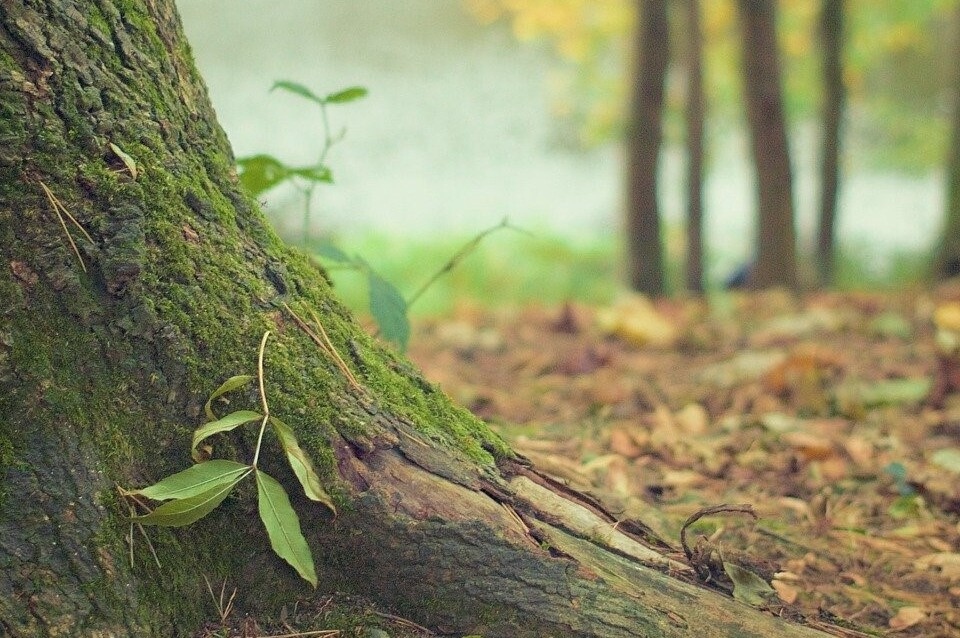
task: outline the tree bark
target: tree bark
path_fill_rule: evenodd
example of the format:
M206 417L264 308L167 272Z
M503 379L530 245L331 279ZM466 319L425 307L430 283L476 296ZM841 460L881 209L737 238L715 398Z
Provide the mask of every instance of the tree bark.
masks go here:
M703 140L705 109L702 60L703 39L700 21L700 0L686 0L688 39L688 81L686 115L687 153L687 263L686 274L688 291L702 295L704 288L703 243L703 218L704 144Z
M782 285L793 289L797 286L791 168L782 95L781 73L776 34L776 3L772 0L739 0L743 39L743 72L746 109L756 174L758 214L758 235L756 264L752 272L750 284L757 289Z
M635 39L636 68L633 78L633 91L625 144L627 151L627 200L626 223L628 274L631 288L653 297L664 294L664 271L657 183L662 132L661 125L665 82L669 52L669 26L666 0L642 0L637 2L638 22Z
M237 588L242 612L276 614L283 604L316 595L271 551L247 492L228 500L207 517L185 529L150 529L159 567L130 524L115 485L143 486L189 465L189 435L200 423L206 397L228 376L255 372L256 348L265 329L274 333L265 351L264 378L271 413L290 424L340 508L339 517L302 498L293 499L316 560L321 589L363 594L443 633L501 636L781 636L795 638L820 635L691 583L689 568L671 558L636 521L618 521L594 501L538 473L476 419L419 376L408 363L367 336L333 297L324 273L307 258L281 244L237 182L227 139L218 127L171 0L0 3L0 258L0 633L11 636L186 636L213 614L203 577ZM288 308L308 317L314 312L362 387L354 387L333 360L303 333ZM255 443L255 433L236 430L215 440L217 457L246 457ZM277 447L267 446L258 466L292 486ZM258 407L256 393L232 400L231 408Z
M845 7L843 0L823 0L820 18L820 30L824 54L823 63L824 99L822 119L820 215L816 251L816 261L818 282L821 287L829 286L833 282L834 268L835 234L840 174L839 162L841 147L841 122L845 99L842 57Z

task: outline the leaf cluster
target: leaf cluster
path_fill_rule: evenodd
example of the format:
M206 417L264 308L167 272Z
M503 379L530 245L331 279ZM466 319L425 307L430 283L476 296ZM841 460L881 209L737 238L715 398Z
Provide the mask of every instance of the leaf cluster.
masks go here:
M260 348L259 383L263 413L247 410L238 410L220 418L214 414L211 404L217 398L246 386L258 378L251 375L240 375L229 378L210 395L205 407L208 422L196 429L192 435L191 454L195 464L150 486L134 490L122 490L123 494L139 502L138 497L165 502L148 513L131 517L131 523L172 527L186 526L199 520L214 510L245 479L252 476L257 488L259 515L275 553L291 565L301 577L316 587L317 578L312 554L302 533L299 520L282 485L275 479L259 469L257 463L265 429L268 423L280 443L288 463L307 497L326 506L336 513L332 499L324 489L309 457L300 446L291 427L270 414L263 388L263 350L269 333L265 333ZM259 420L261 427L253 461L247 464L225 459L210 459L213 449L207 442L209 438Z
M320 97L303 85L292 81L281 80L275 82L270 91L280 89L301 97L319 106L324 121L325 143L317 163L305 166L291 166L269 154L258 154L237 159L239 177L243 185L252 195L257 196L285 182L298 179L310 184L333 183L332 170L325 164L325 157L331 146L340 139L330 136L326 112L326 107L331 104L341 104L359 99L367 95L367 89L360 87L352 87Z

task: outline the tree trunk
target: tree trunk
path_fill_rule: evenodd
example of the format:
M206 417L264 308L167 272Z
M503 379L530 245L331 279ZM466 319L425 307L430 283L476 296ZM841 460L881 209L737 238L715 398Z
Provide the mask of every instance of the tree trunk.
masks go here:
M628 273L631 288L653 297L664 294L664 271L659 210L657 181L662 133L661 124L669 47L669 26L666 0L642 0L637 2L638 24L635 34L636 69L633 78L633 93L625 143L627 150L627 200L626 223Z
M781 75L776 33L776 4L774 0L739 0L743 39L743 68L745 101L757 181L758 225L757 259L749 284L759 289L778 285L793 288L797 287L795 248L795 237L791 171L781 87Z
M939 248L935 266L935 275L937 279L945 279L960 276L960 73L956 73L954 79L953 98L954 96L951 142L946 169L946 191L944 220L939 241ZM955 10L955 23L960 27L960 7ZM956 33L955 50L960 52L960 33Z
M702 294L704 289L703 244L703 188L704 172L703 168L704 150L703 134L704 130L705 105L702 60L703 39L700 23L700 0L687 0L688 62L688 81L686 115L687 147L687 264L686 273L688 290L697 294Z
M0 3L0 257L0 615L0 632L10 636L186 636L213 614L203 577L237 588L241 611L274 614L287 602L316 595L271 551L248 492L229 499L210 515L186 529L149 529L159 567L130 524L115 485L143 486L189 465L189 435L199 424L207 396L228 376L256 372L256 349L264 330L274 333L265 352L263 377L272 413L290 424L340 508L339 517L300 497L293 500L314 555L322 590L361 593L444 633L502 636L813 636L820 635L691 583L689 568L659 553L636 521L618 521L595 502L539 474L475 418L422 379L408 363L367 336L333 297L325 275L310 260L282 245L238 185L229 148L195 71L171 0ZM303 333L288 308L308 318L314 311L363 388L354 388L331 358ZM246 456L254 445L255 433L237 430L217 438L217 457ZM267 446L258 466L293 486L278 449ZM257 396L247 392L231 406L256 408Z
M823 64L824 96L822 119L820 215L816 251L816 259L818 282L821 287L829 286L832 282L834 273L835 230L839 182L839 162L841 146L841 121L845 98L843 78L842 49L844 25L844 0L823 0L821 12L820 29L824 54Z

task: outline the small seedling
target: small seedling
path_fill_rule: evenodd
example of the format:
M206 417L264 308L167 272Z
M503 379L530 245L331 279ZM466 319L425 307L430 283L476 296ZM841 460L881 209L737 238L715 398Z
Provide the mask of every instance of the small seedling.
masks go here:
M355 86L320 97L302 84L286 80L275 81L270 90L282 90L306 99L319 107L323 126L323 144L316 163L305 166L292 166L267 153L237 158L239 177L242 184L252 195L257 196L285 182L289 182L304 196L303 227L303 241L309 239L311 211L314 191L319 183L333 183L333 174L326 162L327 155L332 147L345 136L345 128L335 136L331 132L327 110L328 105L348 103L367 96L367 89Z
M189 525L210 513L246 478L252 476L257 487L259 516L265 527L274 552L290 564L300 576L316 587L317 579L313 558L301 530L298 516L292 508L287 493L279 482L259 469L258 462L267 423L279 441L289 464L308 498L325 505L336 512L333 502L322 486L310 459L300 447L292 429L278 418L270 415L264 384L263 361L265 346L270 333L265 331L260 344L257 376L241 375L229 378L209 397L205 409L209 422L197 429L192 436L191 453L196 465L145 488L121 492L137 503L140 496L166 502L149 513L130 517L132 522L142 525L154 525L174 527ZM247 464L225 459L208 459L212 449L206 442L212 436L259 420L260 428L252 462ZM262 412L239 410L217 419L211 405L214 399L245 386L254 380L258 381Z

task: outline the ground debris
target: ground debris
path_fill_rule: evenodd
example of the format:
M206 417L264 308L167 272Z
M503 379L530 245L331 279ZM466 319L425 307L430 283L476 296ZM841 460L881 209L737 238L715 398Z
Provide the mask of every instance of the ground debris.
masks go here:
M496 428L546 472L590 490L628 517L643 521L667 539L678 540L685 521L699 511L725 503L750 503L758 517L709 517L692 522L688 532L706 541L700 547L766 579L786 613L843 620L851 630L911 637L960 635L960 472L952 461L960 451L960 398L953 387L938 380L945 352L932 317L944 301L929 295L822 294L801 301L783 293L734 294L712 308L697 299L638 304L643 316L669 317L675 335L654 343L610 329L610 317L582 305L485 312L473 308L464 315L419 321L409 354L430 378ZM646 335L627 305L618 307L616 321ZM464 337L450 338L452 324Z

